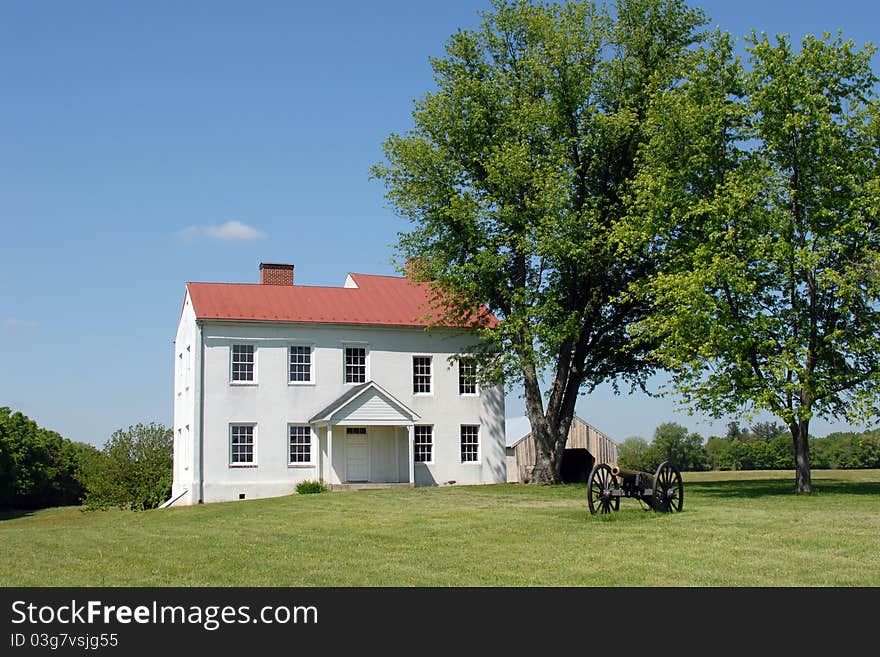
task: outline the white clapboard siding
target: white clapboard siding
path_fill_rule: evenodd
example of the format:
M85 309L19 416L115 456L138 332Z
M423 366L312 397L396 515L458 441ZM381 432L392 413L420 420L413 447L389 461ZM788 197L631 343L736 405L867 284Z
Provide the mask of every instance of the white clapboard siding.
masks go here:
M390 403L375 391L371 391L370 393L360 396L342 408L334 414L334 420L344 418L347 423L363 422L368 423L379 421L396 421L405 422L408 418L394 405Z

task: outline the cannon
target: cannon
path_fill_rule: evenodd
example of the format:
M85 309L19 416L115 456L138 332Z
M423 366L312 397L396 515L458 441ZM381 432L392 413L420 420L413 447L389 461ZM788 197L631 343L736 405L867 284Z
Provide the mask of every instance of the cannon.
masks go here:
M593 467L587 479L587 495L591 514L599 513L604 514L619 510L621 497L636 498L657 512L680 512L683 505L683 487L681 475L678 469L667 461L663 461L657 469L654 475L638 471L628 470L602 463Z

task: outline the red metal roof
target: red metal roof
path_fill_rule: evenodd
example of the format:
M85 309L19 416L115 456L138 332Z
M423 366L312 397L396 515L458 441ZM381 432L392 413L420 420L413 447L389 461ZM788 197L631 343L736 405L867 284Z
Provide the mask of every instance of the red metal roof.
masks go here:
M265 321L423 327L434 323L439 314L432 310L431 292L427 284L417 284L406 278L359 274L349 274L357 287L329 287L294 285L279 285L189 282L187 286L197 318L205 319L249 321ZM493 326L498 320L485 310L486 323Z

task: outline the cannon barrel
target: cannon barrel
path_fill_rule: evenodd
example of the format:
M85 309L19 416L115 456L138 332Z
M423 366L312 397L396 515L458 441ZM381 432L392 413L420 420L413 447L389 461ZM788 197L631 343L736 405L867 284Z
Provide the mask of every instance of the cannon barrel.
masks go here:
M619 468L616 464L611 467L611 474L620 478L624 481L630 481L634 480L639 476L646 478L650 478L653 476L644 472Z

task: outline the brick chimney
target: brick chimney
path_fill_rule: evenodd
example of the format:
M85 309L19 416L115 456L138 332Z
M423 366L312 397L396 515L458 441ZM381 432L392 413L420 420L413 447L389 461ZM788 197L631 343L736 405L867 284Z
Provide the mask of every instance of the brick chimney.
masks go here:
M260 263L259 267L260 273L260 283L264 285L285 285L292 286L294 283L294 265L288 264Z

